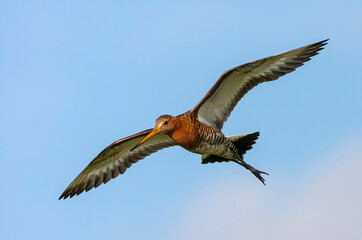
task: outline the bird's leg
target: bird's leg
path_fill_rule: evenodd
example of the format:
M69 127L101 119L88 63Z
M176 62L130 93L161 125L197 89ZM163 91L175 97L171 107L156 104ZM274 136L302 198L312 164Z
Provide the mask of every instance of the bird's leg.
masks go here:
M258 170L253 167L245 162L240 158L239 160L230 160L244 167L250 171L265 185L265 179L260 175L263 174L269 175L268 173Z

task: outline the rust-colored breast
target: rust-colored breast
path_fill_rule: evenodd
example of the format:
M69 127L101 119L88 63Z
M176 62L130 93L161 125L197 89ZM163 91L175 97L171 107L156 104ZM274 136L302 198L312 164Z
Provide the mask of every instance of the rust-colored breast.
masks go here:
M184 114L176 117L177 124L175 126L175 130L170 133L170 137L179 145L184 148L190 150L194 149L197 145L199 138L198 130L199 124L197 120L192 118L192 116L189 116Z

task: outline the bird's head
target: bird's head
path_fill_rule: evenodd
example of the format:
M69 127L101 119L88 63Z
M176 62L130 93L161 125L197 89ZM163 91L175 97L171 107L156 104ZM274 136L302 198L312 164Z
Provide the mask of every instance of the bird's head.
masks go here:
M176 118L170 115L163 115L156 119L156 120L154 129L141 141L133 147L130 151L132 151L146 141L152 137L160 133L168 133L175 129L176 123Z
M156 130L160 133L167 133L171 131L175 128L175 117L174 117L170 115L163 115L156 119L154 131Z

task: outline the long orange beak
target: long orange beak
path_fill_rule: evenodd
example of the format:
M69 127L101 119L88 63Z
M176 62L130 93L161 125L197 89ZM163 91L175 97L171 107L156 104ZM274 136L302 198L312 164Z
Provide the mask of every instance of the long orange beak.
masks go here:
M160 130L158 127L155 127L152 132L151 132L141 141L134 146L130 151L133 151L135 149L150 138L156 135Z

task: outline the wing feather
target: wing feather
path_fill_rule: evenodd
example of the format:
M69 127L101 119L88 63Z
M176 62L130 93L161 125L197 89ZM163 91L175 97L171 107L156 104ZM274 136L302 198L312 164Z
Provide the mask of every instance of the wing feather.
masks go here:
M288 73L293 72L296 68L301 66L313 56L317 55L329 39L286 52L262 59L239 66L229 70L224 73L204 97L191 111L192 112L197 113L198 120L203 123L221 129L223 125L238 102L247 92L257 85L263 82L275 80Z
M131 152L130 149L143 139L147 135L153 130L149 129L139 133L117 141L113 143L106 148L96 157L93 160L73 181L66 189L59 198L60 199L70 197L81 194L84 191L88 191L95 187L95 188L104 183L106 183L120 174L123 174L132 164L161 149L175 145L175 142L171 138L164 134L157 134L145 142L136 149Z

